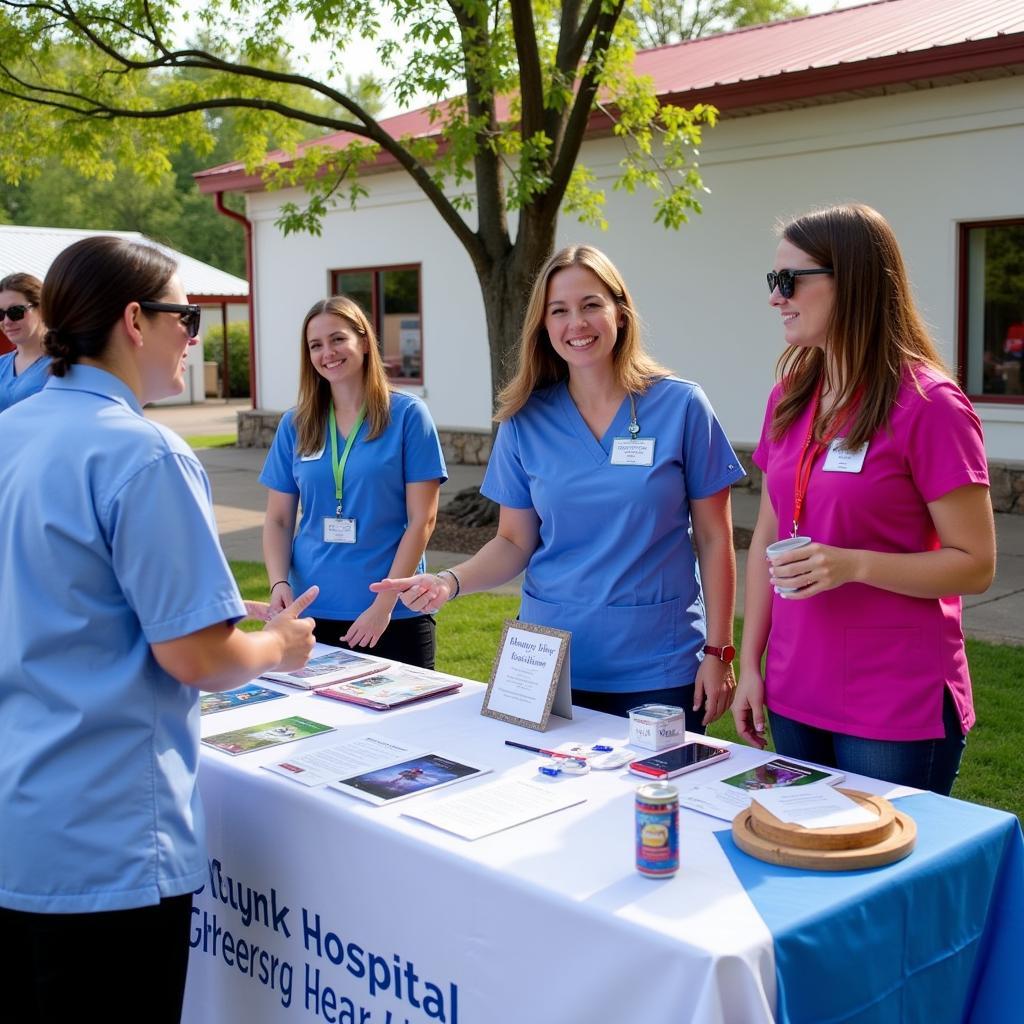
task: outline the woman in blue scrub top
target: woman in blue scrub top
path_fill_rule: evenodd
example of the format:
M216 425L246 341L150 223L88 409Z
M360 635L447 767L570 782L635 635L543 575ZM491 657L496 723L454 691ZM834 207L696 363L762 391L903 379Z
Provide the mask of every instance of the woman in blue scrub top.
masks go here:
M0 280L0 329L15 347L14 351L0 356L0 412L41 390L45 383L50 362L44 348L45 327L39 313L40 291L43 283L35 276L25 273L14 273Z
M269 490L263 540L265 561L271 586L271 614L288 604L295 592L315 583L321 590L312 608L318 642L352 648L367 648L380 657L433 669L435 653L435 621L432 615L398 606L396 593L371 595L368 585L386 575L403 576L423 570L423 556L436 519L440 485L447 477L439 437L422 400L390 389L372 326L362 309L349 298L338 296L317 302L305 316L300 334L300 382L297 406L284 414L259 479ZM300 502L303 514L296 534L295 525Z
M729 487L744 474L700 386L673 376L644 351L637 312L621 275L603 253L586 245L573 245L553 255L535 281L523 325L518 372L501 394L500 425L481 491L501 505L497 536L467 561L441 573L384 581L372 589L400 593L410 607L432 612L460 593L489 589L525 571L520 619L572 631L571 666L574 704L620 715L647 701L683 706L689 730L700 731L729 707L735 685L731 669L735 574Z
M176 1022L180 1016L188 957L192 894L207 878L202 809L196 784L199 744L199 689L226 690L269 670L303 666L312 648L312 621L296 617L316 594L306 594L258 634L242 633L232 624L247 613L218 543L207 477L193 453L178 436L142 416L142 404L183 391L186 353L198 330L199 308L189 305L173 262L153 247L100 236L80 241L58 255L45 279L41 299L53 372L41 394L4 412L0 460L0 736L0 962L4 963L3 1017L10 1021L133 1020Z

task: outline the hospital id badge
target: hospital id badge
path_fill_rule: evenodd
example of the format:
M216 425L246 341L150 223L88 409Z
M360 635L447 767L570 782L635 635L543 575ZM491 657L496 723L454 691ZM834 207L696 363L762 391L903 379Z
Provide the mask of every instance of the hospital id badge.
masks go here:
M323 542L333 544L356 544L356 519L349 517L323 517Z
M830 443L823 467L824 472L858 473L862 470L868 448L868 441L855 450L849 450L842 446L845 439L837 438Z
M649 467L653 465L655 438L630 438L618 437L613 440L613 444L610 461L611 465L624 465Z

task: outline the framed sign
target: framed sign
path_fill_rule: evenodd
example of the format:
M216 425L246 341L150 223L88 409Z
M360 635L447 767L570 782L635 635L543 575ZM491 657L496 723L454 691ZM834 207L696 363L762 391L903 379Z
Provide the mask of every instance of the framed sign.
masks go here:
M569 632L513 620L506 620L481 711L483 715L539 731L545 731L551 712L570 720L572 716L569 643L571 636Z

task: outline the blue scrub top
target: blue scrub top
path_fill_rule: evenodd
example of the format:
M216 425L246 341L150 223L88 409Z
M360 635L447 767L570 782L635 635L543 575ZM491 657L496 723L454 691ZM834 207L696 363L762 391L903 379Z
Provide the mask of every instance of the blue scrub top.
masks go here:
M297 454L293 409L283 415L259 479L269 489L299 496L302 514L293 545L289 580L296 595L315 583L321 591L307 613L318 619L355 620L375 598L368 585L388 576L398 547L408 525L405 488L407 483L448 479L437 430L423 401L413 396L392 391L390 424L380 436L367 442L368 421L361 425L345 466L343 516L356 518L357 541L353 544L326 543L323 539L323 518L335 516L337 505L330 443L309 457ZM397 603L392 618L408 618L420 615ZM339 459L347 440L338 430ZM426 571L424 558L416 571Z
M15 351L0 356L0 412L41 390L46 382L51 361L50 357L44 356L39 358L20 375L15 373Z
M42 393L0 415L0 567L0 724L0 907L43 913L79 913L142 907L196 889L205 878L205 828L196 783L199 754L198 690L180 683L159 667L149 647L243 615L246 611L219 545L206 474L193 453L175 434L144 418L135 396L121 380L95 367L74 366L64 378L50 378Z
M604 692L632 692L691 684L695 679L705 638L704 611L696 563L689 535L689 501L709 497L743 477L744 472L700 386L671 376L657 381L635 399L640 438L655 438L652 467L611 465L614 438L629 438L630 401L627 395L602 440L595 439L572 400L565 382L535 392L521 411L500 426L481 491L500 505L535 509L540 519L539 545L527 564L520 615L523 621L572 631L571 672L573 688Z

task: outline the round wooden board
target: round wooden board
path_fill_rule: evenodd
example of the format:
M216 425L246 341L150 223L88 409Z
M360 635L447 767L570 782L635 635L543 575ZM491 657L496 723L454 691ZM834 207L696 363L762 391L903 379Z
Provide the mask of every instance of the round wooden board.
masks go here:
M895 809L889 835L873 846L842 849L831 848L823 849L802 848L767 839L759 835L753 826L751 810L747 809L735 817L732 828L734 840L742 850L755 858L778 865L824 871L845 871L879 867L902 859L912 851L916 840L916 824L911 817Z
M877 816L877 821L862 824L819 829L809 829L802 826L782 821L754 800L749 807L752 829L761 839L790 847L821 850L826 849L847 849L871 847L885 840L892 832L896 811L892 804L883 797L848 789L839 789L842 793Z

